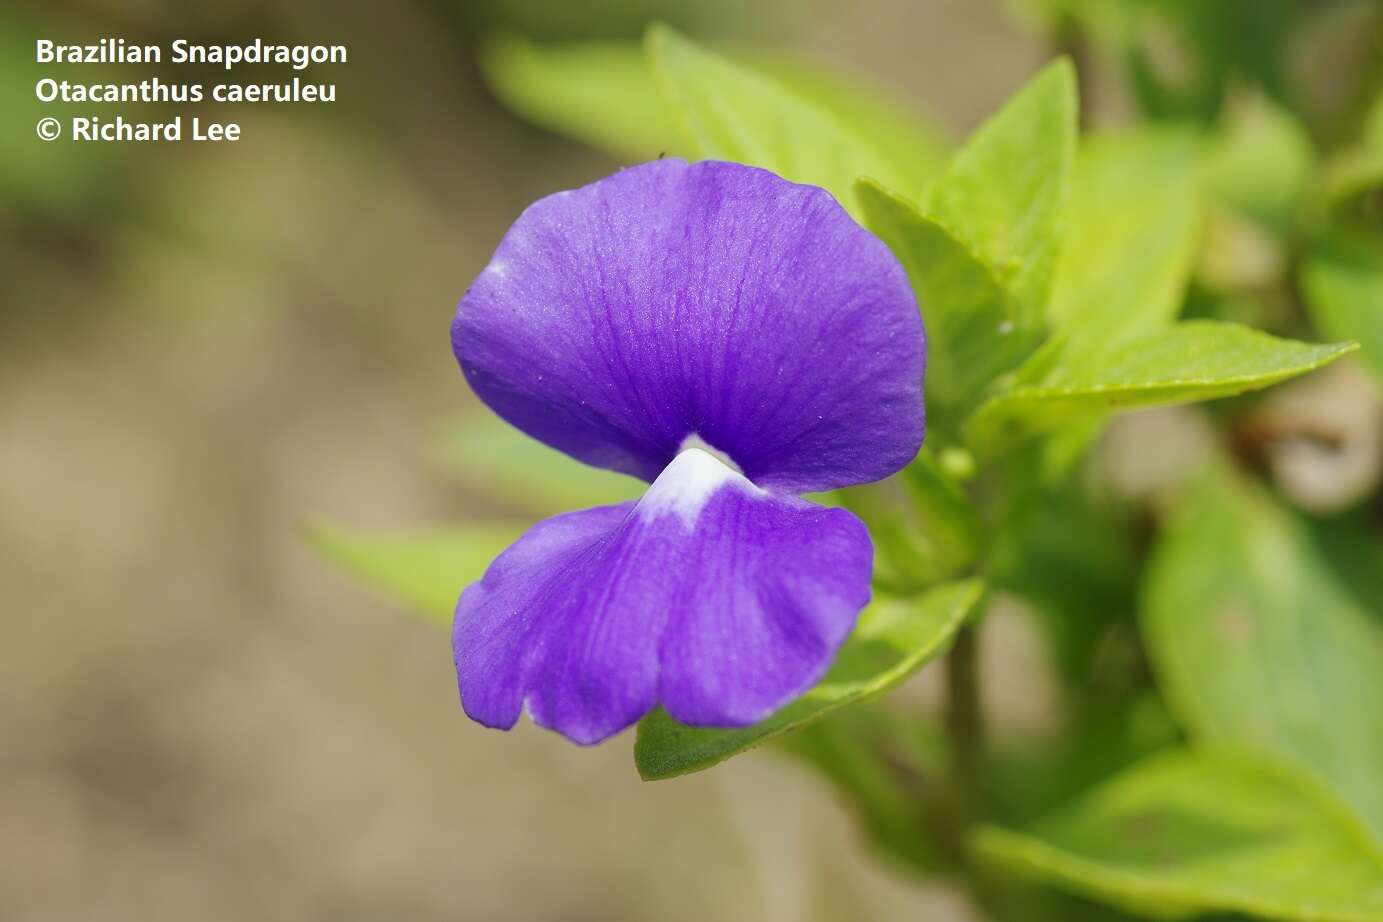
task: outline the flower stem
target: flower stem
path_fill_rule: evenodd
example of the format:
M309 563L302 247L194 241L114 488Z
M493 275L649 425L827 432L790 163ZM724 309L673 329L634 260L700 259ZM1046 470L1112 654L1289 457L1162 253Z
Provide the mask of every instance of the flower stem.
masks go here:
M953 804L950 839L946 847L960 866L966 867L964 834L980 814L984 747L984 733L979 691L978 639L975 625L967 625L959 631L946 660L946 721L952 748L951 759L951 793Z

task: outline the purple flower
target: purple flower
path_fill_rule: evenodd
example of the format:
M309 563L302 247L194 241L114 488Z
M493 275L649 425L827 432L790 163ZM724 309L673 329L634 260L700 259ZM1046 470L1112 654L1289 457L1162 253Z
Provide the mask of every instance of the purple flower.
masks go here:
M535 721L580 743L594 743L624 729L660 703L676 720L693 725L742 726L759 721L818 681L869 599L873 547L863 523L846 510L819 506L794 495L878 480L905 466L922 444L925 342L921 319L903 269L882 243L855 224L827 192L738 164L665 159L627 169L586 187L549 196L524 211L459 306L451 331L454 351L469 383L483 401L514 426L581 461L651 481L642 500L559 515L535 525L461 594L452 633L462 703L470 718L507 730L526 707Z

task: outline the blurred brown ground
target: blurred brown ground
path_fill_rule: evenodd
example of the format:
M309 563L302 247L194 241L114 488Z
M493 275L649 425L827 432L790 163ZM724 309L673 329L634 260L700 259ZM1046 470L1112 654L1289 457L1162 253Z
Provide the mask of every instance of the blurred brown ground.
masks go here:
M305 519L399 526L444 521L492 508L429 463L426 440L437 419L474 406L449 353L446 329L455 302L517 212L534 197L608 173L613 162L513 121L490 100L474 75L470 44L483 19L464 6L224 2L192 18L175 3L32 4L4 25L56 38L108 35L347 42L351 51L334 108L236 107L245 138L237 144L100 148L125 171L74 206L0 206L0 268L7 280L0 330L0 575L7 632L0 651L0 918L21 920L304 919L665 920L957 918L959 900L940 886L918 887L873 864L829 792L793 767L761 753L684 781L643 785L633 771L627 737L588 751L528 727L503 735L469 724L458 707L445 635L372 596L315 558L299 536ZM985 1L828 3L780 4L800 25L780 26L773 11L738 25L887 84L959 132L974 124L1040 63L1043 51ZM33 33L11 45L30 57L8 69L31 74ZM37 145L26 125L15 125L16 143Z

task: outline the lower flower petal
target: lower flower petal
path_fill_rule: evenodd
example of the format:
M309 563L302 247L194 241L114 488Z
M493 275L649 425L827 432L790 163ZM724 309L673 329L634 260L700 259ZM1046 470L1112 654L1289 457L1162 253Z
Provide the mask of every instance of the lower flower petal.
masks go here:
M868 598L873 549L865 527L851 513L764 491L702 451L692 448L677 456L640 501L561 515L538 524L496 560L482 580L465 590L458 605L453 641L463 706L472 718L491 727L511 728L526 704L535 722L582 743L595 743L634 723L658 702L683 723L738 727L758 721L811 686L823 675Z

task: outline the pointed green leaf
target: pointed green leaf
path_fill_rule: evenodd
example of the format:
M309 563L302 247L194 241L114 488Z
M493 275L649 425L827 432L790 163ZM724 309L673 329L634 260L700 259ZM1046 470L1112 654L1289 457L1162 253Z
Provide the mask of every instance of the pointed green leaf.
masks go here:
M614 41L538 44L510 34L487 40L481 52L481 68L494 93L517 114L548 129L626 158L648 159L664 153L687 157L699 153L678 122L673 106L663 96L642 43ZM721 51L731 61L829 114L848 130L869 139L895 173L911 188L919 188L943 167L951 147L943 132L879 89L784 53L748 48L728 48Z
M1017 93L967 140L943 173L923 194L921 211L957 235L998 275L1020 306L1019 331L1040 327L1060 244L1064 210L1076 144L1078 106L1074 68L1065 58L1048 66Z
M1146 573L1141 616L1148 652L1171 710L1195 736L1208 741L1250 749L1312 775L1350 806L1383 844L1383 630L1335 575L1301 523L1265 493L1225 471L1216 471L1196 484L1166 528Z
M1084 141L1076 160L1067 236L1057 266L1048 314L1053 327L1066 334L1068 354L1112 347L1132 338L1154 333L1170 324L1180 308L1194 259L1198 220L1197 191L1198 144L1195 135L1180 131L1145 129L1116 135L1097 135Z
M488 40L481 50L480 65L487 82L498 97L518 115L545 128L615 154L641 160L654 158L663 153L684 157L692 152L652 78L642 48L634 42L594 42L544 46L516 36L502 35Z
M757 52L747 48L743 53L729 52L733 59L780 83L787 89L833 116L852 132L869 140L888 161L903 189L918 190L942 171L953 151L954 143L940 126L922 117L885 90L847 74L825 69L794 55L777 52Z
M1260 389L1326 365L1357 348L1356 344L1312 344L1277 338L1239 325L1207 321L1190 321L1067 364L1061 352L1051 358L1046 373L1034 382L1021 381L990 399L969 421L967 435L980 451L999 451L1032 434L1054 430L1094 414L1215 399Z
M792 181L820 186L831 192L852 213L857 212L852 186L857 178L866 174L896 184L897 179L890 161L871 142L849 130L839 119L769 78L700 47L665 26L653 26L648 33L645 48L666 97L701 157L739 162L768 169Z
M972 837L973 848L982 858L1006 870L1099 899L1139 914L1170 917L1215 912L1234 912L1298 922L1377 922L1383 918L1383 866L1355 824L1339 813L1334 804L1294 778L1246 757L1223 753L1172 751L1143 761L1022 833L987 826Z
M322 556L378 590L438 622L449 623L463 587L481 577L495 557L517 539L526 528L524 524L489 522L409 531L380 531L321 524L309 528L309 541Z
M690 728L675 721L659 708L639 723L634 755L640 775L647 780L664 779L708 768L734 755L817 720L838 709L878 695L891 688L944 651L982 595L982 585L975 580L940 585L912 599L878 598L865 609L851 638L842 647L830 672L818 685L759 724L741 729Z
M1036 330L1019 330L1019 307L991 270L969 247L938 222L921 214L915 205L868 179L856 185L866 225L888 245L907 271L928 330L928 399L943 408L961 410L980 397L989 381L1018 365L1037 344Z
M493 414L485 413L451 419L440 430L436 442L439 459L465 482L485 494L541 516L635 499L641 496L645 485L635 478L583 464L530 437Z
M1313 321L1322 334L1331 338L1357 340L1361 345L1361 357L1383 383L1383 240L1373 236L1336 234L1313 243L1301 271L1302 288Z

